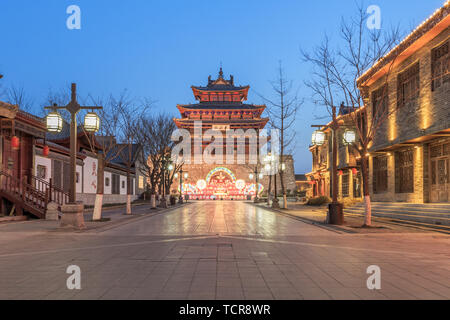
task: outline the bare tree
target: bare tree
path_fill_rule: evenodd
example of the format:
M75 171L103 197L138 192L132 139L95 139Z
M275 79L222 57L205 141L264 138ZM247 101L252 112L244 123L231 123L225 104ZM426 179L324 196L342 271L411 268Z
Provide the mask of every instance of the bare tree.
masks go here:
M71 99L71 85L69 84L56 90L51 88L50 88L45 99L44 104L46 106L50 106L54 105L63 106L67 104ZM71 120L71 115L67 110L63 109L62 110L58 110L65 122L69 124ZM40 109L39 116L45 117L45 109ZM81 96L78 101L82 101L84 100Z
M104 107L96 111L101 121L99 129L96 135L85 132L90 139L89 140L91 151L92 152L97 155L98 164L97 177L97 189L92 220L102 220L102 212L104 189L104 176L105 168L118 157L124 148L124 146L118 144L116 138L120 130L120 124L119 120L120 116L117 105L123 103L124 98L123 93L116 98L112 94L106 99L89 97L91 104Z
M138 142L137 130L139 127L140 120L144 117L146 113L153 103L153 101L149 99L144 99L136 103L134 99L125 99L121 103L117 103L117 109L119 113L120 134L119 138L121 142L125 146L120 155L122 162L127 166L127 198L126 213L131 215L131 204L132 188L131 169L138 159L142 146Z
M277 78L270 82L275 96L272 100L262 95L258 95L267 103L268 107L267 111L270 118L270 124L272 128L278 130L279 134L280 158L281 163L285 161L285 155L292 150L295 134L294 125L297 111L301 107L302 103L298 98L297 94L293 92L293 82L285 77L284 69L280 60L277 72ZM283 195L283 208L287 209L287 201L286 188L284 176L284 170L282 166L278 172L280 179L281 190Z
M163 166L166 159L170 159L170 154L174 143L171 139L171 136L176 127L171 117L165 114L159 114L159 115L143 117L140 122L135 133L138 142L142 147L140 155L140 161L142 165L141 172L149 182L151 195L156 194L156 189L161 193L163 179L163 175L166 171L165 188L168 191L173 181L174 175L179 170L182 165L180 162L174 163L174 170L167 176L167 170Z
M21 109L28 112L32 111L32 110L34 103L33 99L28 95L23 87L18 87L13 85L8 88L4 89L6 98L6 102L7 102L13 105L18 105L20 109Z
M369 185L368 151L375 137L378 130L389 116L398 110L387 107L387 85L391 75L391 71L399 52L394 50L391 59L387 62L385 75L380 97L373 105L374 115L368 119L367 115L368 91L366 87L360 87L358 81L368 69L388 53L401 39L398 28L392 28L387 31L366 28L367 14L362 6L358 6L356 16L349 19L342 19L340 30L342 44L334 50L327 35L321 44L311 53L302 51L303 60L313 65L312 78L304 83L312 90L314 102L319 105L325 106L333 119L333 127L338 128L335 111L341 104L350 111L348 116L356 130L358 138L358 144L355 149L359 153L362 171L364 200L365 204L365 218L364 225L371 226L371 205ZM333 199L337 189L337 180L333 178ZM336 164L334 159L333 168L334 178ZM336 145L336 135L334 135L334 145Z

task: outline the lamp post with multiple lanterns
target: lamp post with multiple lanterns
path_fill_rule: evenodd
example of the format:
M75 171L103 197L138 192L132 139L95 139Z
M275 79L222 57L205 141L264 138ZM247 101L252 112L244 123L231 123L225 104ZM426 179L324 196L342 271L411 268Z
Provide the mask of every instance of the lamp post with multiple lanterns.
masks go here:
M70 176L69 199L70 203L76 203L76 164L77 142L77 122L76 115L81 110L86 110L103 109L99 106L80 106L77 101L76 96L76 84L72 82L71 89L71 100L67 106L58 106L55 104L44 108L54 110L46 116L47 131L54 133L62 132L63 122L62 116L56 110L66 109L71 115L70 130ZM99 130L100 120L97 114L93 112L89 112L85 115L84 122L84 129L88 132L94 133Z
M345 125L339 125L336 116L336 107L333 106L332 111L333 119L329 127L331 128L332 134L332 170L331 174L332 188L332 203L329 204L329 208L328 223L340 225L344 223L343 208L342 204L338 202L338 183L337 160L337 131L339 127ZM324 144L325 140L325 133L320 130L315 130L312 135L312 145L319 146ZM356 139L356 135L355 131L350 129L346 129L343 136L343 144L347 145L355 143ZM325 127L322 125L314 125L311 127Z
M46 117L46 124L48 132L56 133L61 132L63 128L63 121L62 117L57 110L66 110L71 114L70 131L70 174L69 179L70 183L69 188L69 201L67 205L77 205L76 198L76 165L77 143L77 122L76 115L81 110L86 110L103 109L99 106L80 106L76 98L76 84L72 82L71 89L71 101L65 106L52 105L44 108L52 110ZM66 213L76 213L78 217L74 218L65 219L66 221L61 225L65 224L81 228L84 227L84 221L82 211L82 202L80 207L67 207ZM99 130L100 120L97 114L92 111L86 114L84 120L84 128L87 132L94 133ZM65 211L63 207L62 209L63 213ZM81 216L79 213L80 209L81 211Z

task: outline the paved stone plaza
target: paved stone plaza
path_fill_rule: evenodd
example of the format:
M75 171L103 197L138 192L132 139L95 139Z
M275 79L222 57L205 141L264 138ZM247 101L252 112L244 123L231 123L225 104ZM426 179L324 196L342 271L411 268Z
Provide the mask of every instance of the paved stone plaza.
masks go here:
M38 221L0 225L0 299L397 299L450 299L450 287L449 236L437 233L404 232L353 234L321 226L313 225L244 202L210 201L192 203L164 212L152 212L147 205L136 207L134 212L143 214L103 228L89 229L83 232L64 232L55 230L53 221ZM378 265L381 269L381 290L368 290L366 283L368 276L366 270L369 265ZM72 264L81 268L81 290L69 290L65 282L69 276L65 271Z

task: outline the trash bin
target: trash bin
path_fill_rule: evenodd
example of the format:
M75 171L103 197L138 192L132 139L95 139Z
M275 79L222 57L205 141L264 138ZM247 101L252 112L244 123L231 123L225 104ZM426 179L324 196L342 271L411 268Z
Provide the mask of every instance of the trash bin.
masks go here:
M338 225L342 225L344 222L343 208L343 204L341 203L330 203L328 206L328 223L331 224Z

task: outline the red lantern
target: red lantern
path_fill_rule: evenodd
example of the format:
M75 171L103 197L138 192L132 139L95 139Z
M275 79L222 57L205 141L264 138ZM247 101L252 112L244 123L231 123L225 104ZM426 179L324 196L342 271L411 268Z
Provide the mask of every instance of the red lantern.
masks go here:
M343 171L341 170L338 171L339 176L342 176L343 175Z
M356 168L352 168L352 174L355 175L359 172L358 171Z
M46 144L43 148L43 156L46 157L49 155L49 146L47 145Z
M20 142L18 137L17 136L13 136L11 139L11 146L13 150L18 150L19 148L19 146Z

